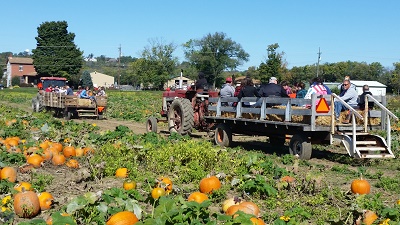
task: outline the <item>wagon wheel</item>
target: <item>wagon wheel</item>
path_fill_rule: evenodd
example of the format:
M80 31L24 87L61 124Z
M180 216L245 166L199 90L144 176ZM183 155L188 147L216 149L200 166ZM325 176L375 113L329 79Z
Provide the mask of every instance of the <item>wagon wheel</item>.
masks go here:
M191 102L187 99L181 98L176 98L172 103L169 109L168 114L168 123L169 131L172 132L176 132L182 134L180 135L185 135L191 132L194 122L193 120L194 116L193 110Z
M216 144L222 147L227 147L232 146L232 132L230 127L225 124L218 124L215 130L215 132L214 139Z
M290 141L289 148L290 155L291 154L297 156L301 159L305 159L307 160L311 158L312 152L312 146L310 140L305 136L301 134L294 134Z
M157 133L157 119L154 117L150 117L147 119L146 126L146 132L153 132Z

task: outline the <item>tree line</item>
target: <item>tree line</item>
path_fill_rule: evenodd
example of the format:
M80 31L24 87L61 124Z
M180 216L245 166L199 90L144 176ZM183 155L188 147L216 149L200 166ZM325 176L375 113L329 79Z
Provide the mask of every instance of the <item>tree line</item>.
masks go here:
M184 71L184 76L195 80L199 71L204 72L209 83L217 87L223 84L226 76L248 76L266 83L271 76L277 77L281 81L285 80L292 84L299 82L307 83L317 75L317 65L308 65L288 68L284 52L279 52L279 43L269 44L266 49L268 58L259 65L250 67L245 71L237 71L237 68L249 59L249 55L240 44L234 41L222 32L210 33L199 39L191 39L181 45L184 51L185 61L179 62L174 53L178 46L173 43L168 43L161 39L150 39L148 45L142 50L139 58L125 56L113 61L103 55L95 58L92 53L84 57L84 53L74 43L75 34L67 31L68 25L66 21L43 22L38 28L38 35L35 39L37 43L36 49L32 49L32 56L24 52L15 54L20 57L25 57L29 56L33 58L36 71L42 76L58 76L65 77L75 83L81 79L84 71L93 70L114 76L120 84L130 84L135 86L141 84L145 86L150 85L161 90L168 80L179 75L180 71ZM350 76L354 80L376 80L388 86L388 91L399 92L400 88L399 76L400 72L400 62L393 63L394 69L384 68L378 61L368 64L364 62L345 61L345 62L319 64L318 75L326 82L341 82L345 76ZM2 52L0 60L0 65L5 66L7 58L12 52Z

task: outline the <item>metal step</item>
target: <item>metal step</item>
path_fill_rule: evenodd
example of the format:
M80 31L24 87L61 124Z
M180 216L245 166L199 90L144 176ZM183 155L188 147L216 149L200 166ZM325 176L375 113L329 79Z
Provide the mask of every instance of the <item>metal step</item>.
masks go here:
M361 158L376 158L374 159L379 158L394 158L396 157L392 154L361 154Z
M89 114L79 114L79 117L97 117L97 115Z
M386 148L384 147L373 147L369 146L371 147L356 147L358 151L386 151Z
M93 112L93 113L97 111L92 109L90 110L83 110L81 109L76 111L81 113L82 112Z
M357 140L356 145L375 145L378 143L375 141L358 141Z

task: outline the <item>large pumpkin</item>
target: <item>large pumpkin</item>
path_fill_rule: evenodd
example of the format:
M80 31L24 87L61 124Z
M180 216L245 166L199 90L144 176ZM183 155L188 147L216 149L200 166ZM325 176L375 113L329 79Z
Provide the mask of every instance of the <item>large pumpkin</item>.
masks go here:
M220 189L221 185L221 183L217 177L215 176L210 176L212 177L204 178L200 181L200 192L208 194L213 192L212 191Z
M173 184L171 180L167 177L161 177L156 180L158 180L157 187L159 187L164 188L167 194L171 192L173 187Z
M14 183L16 181L17 175L17 171L12 167L3 167L5 168L1 169L0 175L2 180L4 180L9 179L7 180Z
M190 194L188 198L188 201L195 201L199 203L201 203L206 200L208 200L208 196L206 194L199 192L195 192L191 194Z
M29 165L33 165L34 168L38 168L41 167L42 164L44 160L43 157L37 154L32 154L27 157L27 162Z
M66 146L65 148L64 146L63 153L66 158L68 158L74 156L76 156L76 152L75 147L71 146Z
M24 191L17 193L14 197L14 210L17 215L22 218L31 218L36 216L40 211L40 206L39 199L36 193L32 191Z
M238 205L233 205L227 209L226 214L229 215L233 216L235 215L237 211L241 211L247 214L249 214L259 217L260 213L259 207L254 203L252 202L242 202Z
M64 164L66 160L64 155L59 153L57 153L53 155L52 160L52 164L57 166L58 165L62 165Z
M351 184L351 189L352 193L357 194L368 194L370 193L370 189L371 187L368 181L363 179L356 179L358 180L354 180Z
M139 221L135 214L133 212L127 211L121 211L123 212L119 212L110 217L110 218L106 223L106 225L132 225L138 222Z

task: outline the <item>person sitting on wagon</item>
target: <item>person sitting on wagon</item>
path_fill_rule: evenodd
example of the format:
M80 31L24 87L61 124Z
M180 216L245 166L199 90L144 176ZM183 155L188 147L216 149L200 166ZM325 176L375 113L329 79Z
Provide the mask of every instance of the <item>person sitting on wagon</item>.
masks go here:
M97 96L106 96L106 94L104 88L105 87L99 87L98 92L96 95Z
M203 72L199 72L198 76L198 80L196 81L195 85L194 85L198 93L201 92L203 92L203 90L207 90L208 88L208 83L205 77L205 74Z
M95 100L94 96L90 96L88 92L89 92L89 88L87 85L84 90L83 89L79 96L80 98L87 99Z
M239 100L240 99L243 97L261 97L257 90L254 86L253 82L251 78L245 78L242 82L242 87L238 96ZM255 102L243 102L242 105L244 107L248 107L253 106L257 103Z
M350 85L351 85L349 80L344 80L342 85L344 89L344 91L340 94L340 98L346 102L346 103L352 107L353 107L357 106L358 93L355 89L350 87ZM347 110L347 106L346 108L339 100L338 102L335 98L334 105L334 107L336 122L340 122L340 115L341 111L343 111ZM343 123L349 123L350 118L351 114L349 113Z
M368 94L372 96L372 94L369 90L369 86L368 85L364 85L363 88L363 92L358 98L358 106L361 110L365 110L365 96ZM371 110L374 106L374 102L372 101L368 101L368 110Z
M226 77L226 83L223 87L220 92L220 96L221 98L230 97L234 97L235 89L232 85L232 78L228 77L227 79ZM230 102L229 103L225 102L224 101L222 105L227 106L227 105L232 106L232 105L234 103Z

